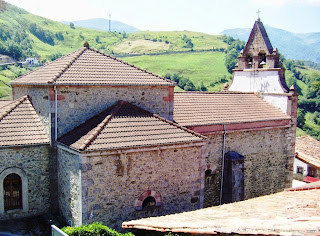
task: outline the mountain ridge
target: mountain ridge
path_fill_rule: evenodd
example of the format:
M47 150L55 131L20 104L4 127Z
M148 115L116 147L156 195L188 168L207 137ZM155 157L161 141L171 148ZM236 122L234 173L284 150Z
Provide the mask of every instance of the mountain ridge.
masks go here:
M61 23L65 24L69 24L72 22L75 26L80 27L97 30L109 31L109 21L108 19L100 18L93 18L91 19L72 21L61 21ZM135 27L119 21L115 20L111 20L110 22L111 28L110 32L111 31L123 32L130 33L140 31L140 30Z

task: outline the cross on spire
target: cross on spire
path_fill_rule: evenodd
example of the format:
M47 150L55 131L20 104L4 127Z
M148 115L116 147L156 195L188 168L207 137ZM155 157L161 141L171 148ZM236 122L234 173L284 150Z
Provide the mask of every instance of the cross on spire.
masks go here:
M259 15L261 11L258 9L258 11L256 12L258 16L258 19L260 19L260 16Z

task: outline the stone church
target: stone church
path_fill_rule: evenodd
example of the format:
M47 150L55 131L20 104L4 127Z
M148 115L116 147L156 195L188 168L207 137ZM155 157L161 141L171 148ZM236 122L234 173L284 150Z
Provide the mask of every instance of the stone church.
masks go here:
M288 89L277 49L272 47L262 22L258 19L255 23L246 46L239 56L239 61L234 71L232 84L222 92L174 92L175 83L93 49L87 43L81 48L11 82L13 101L0 101L0 220L30 216L51 212L58 213L71 225L78 225L101 221L109 226L119 228L123 221L149 216L161 215L198 209L204 207L243 200L280 191L291 185L296 121L297 95L293 89Z

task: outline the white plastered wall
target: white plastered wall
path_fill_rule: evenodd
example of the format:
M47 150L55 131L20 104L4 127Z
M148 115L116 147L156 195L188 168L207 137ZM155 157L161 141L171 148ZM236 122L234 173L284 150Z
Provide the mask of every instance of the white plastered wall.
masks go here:
M229 87L229 91L252 92L256 93L260 93L260 96L265 100L276 107L280 108L286 114L288 110L288 94L284 91L280 81L279 72L277 71L261 71L245 70L243 71L234 71L234 77L231 86Z

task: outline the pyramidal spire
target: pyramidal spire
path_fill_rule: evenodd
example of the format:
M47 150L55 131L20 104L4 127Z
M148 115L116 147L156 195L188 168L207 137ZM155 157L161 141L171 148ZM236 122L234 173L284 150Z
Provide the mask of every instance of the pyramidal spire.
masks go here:
M246 45L244 51L251 51L252 53L257 54L261 51L267 52L270 54L272 53L273 49L272 45L263 24L260 20L260 18L258 18L255 22Z
M240 53L239 60L236 69L253 69L266 68L270 69L277 68L282 68L282 65L279 59L280 56L276 48L273 48L264 26L259 17L254 24L252 29L248 40L244 48Z

